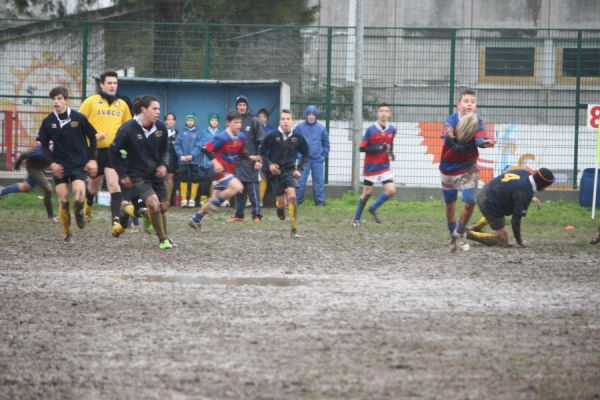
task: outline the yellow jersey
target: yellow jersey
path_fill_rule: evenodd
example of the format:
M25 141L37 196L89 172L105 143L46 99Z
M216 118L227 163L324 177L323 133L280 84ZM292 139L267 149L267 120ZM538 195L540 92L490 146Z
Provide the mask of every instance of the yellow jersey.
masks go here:
M118 99L109 104L107 100L98 94L87 97L80 107L79 112L85 115L98 133L104 133L106 136L101 140L97 141L97 148L108 148L114 140L117 132L121 125L133 118L126 102L122 99Z

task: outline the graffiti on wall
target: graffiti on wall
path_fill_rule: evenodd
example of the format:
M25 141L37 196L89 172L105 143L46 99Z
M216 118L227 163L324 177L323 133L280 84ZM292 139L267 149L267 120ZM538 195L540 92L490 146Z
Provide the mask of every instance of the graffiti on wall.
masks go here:
M4 118L11 118L10 132L4 132L4 136L11 135L10 141L13 146L13 152L22 151L33 146L39 125L43 119L52 109L48 94L53 87L61 85L66 87L71 98L81 96L81 66L69 66L58 56L53 53L45 52L38 58L33 58L29 66L22 68L14 68L11 72L14 90L12 98L7 98L0 100L0 112L4 112Z

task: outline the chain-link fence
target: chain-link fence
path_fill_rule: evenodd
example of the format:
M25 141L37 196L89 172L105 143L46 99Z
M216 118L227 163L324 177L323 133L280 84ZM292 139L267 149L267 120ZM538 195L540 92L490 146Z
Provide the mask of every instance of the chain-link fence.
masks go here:
M522 166L553 168L558 178L557 187L575 188L582 169L595 165L596 132L586 128L586 104L600 103L600 31L365 28L363 119L373 121L377 103L386 102L392 106L393 122L397 127L395 173L397 183L409 186L436 186L440 183L437 170L441 148L442 120L454 110L453 103L464 88L476 89L478 96L478 112L497 141L496 148L481 150L480 171L484 181L508 168ZM328 183L349 184L351 179L352 147L352 104L355 57L354 52L354 29L346 27L225 25L221 24L181 24L156 21L56 21L0 20L0 168L9 169L18 153L32 146L41 120L51 109L47 94L54 85L65 85L71 93L71 106L77 108L81 100L95 91L94 77L109 69L117 70L125 76L167 78L248 80L277 79L290 85L292 109L299 117L306 105L315 104L322 110L320 118L330 131L331 151L327 166ZM252 103L254 111L261 107Z

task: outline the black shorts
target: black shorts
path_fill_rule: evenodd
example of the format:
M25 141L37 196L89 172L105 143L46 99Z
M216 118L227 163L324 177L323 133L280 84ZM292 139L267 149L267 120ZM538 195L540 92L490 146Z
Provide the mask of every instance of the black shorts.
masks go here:
M366 186L374 186L374 183L371 181L365 179L363 182L363 185ZM393 179L389 179L381 182L382 185L384 186L389 183L393 183L394 181Z
M98 171L97 176L105 175L104 174L104 169L107 168L111 168L115 169L110 161L110 155L109 148L98 148L97 151L97 159Z
M293 170L286 170L282 171L281 175L275 175L269 174L269 180L270 184L273 189L275 196L280 196L284 194L286 189L290 187L299 188L298 180L293 176Z
M57 178L55 175L53 179L55 185L61 184L65 183L66 184L70 183L76 180L81 180L85 182L87 175L83 169L84 168L73 168L67 169L66 167L63 171L63 174L62 178Z
M133 187L139 196L145 201L149 197L156 194L160 202L168 202L168 196L166 184L164 179L149 179L145 178L131 177Z
M486 197L486 193L485 190L481 190L477 196L477 203L480 210L484 217L486 218L491 229L496 230L500 230L506 226L506 221L505 216L498 211Z

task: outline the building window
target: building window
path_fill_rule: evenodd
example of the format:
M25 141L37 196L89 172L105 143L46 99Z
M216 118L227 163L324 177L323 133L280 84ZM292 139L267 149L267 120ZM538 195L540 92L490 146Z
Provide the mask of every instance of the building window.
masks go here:
M537 80L539 67L537 60L537 51L535 47L494 47L491 46L481 49L479 67L480 81L485 82L508 83L532 83Z
M600 48L581 48L580 63L580 76L582 80L588 83L600 83ZM577 73L577 48L561 48L559 52L557 59L559 63L557 67L557 71L558 81L562 83L572 83L576 79Z

